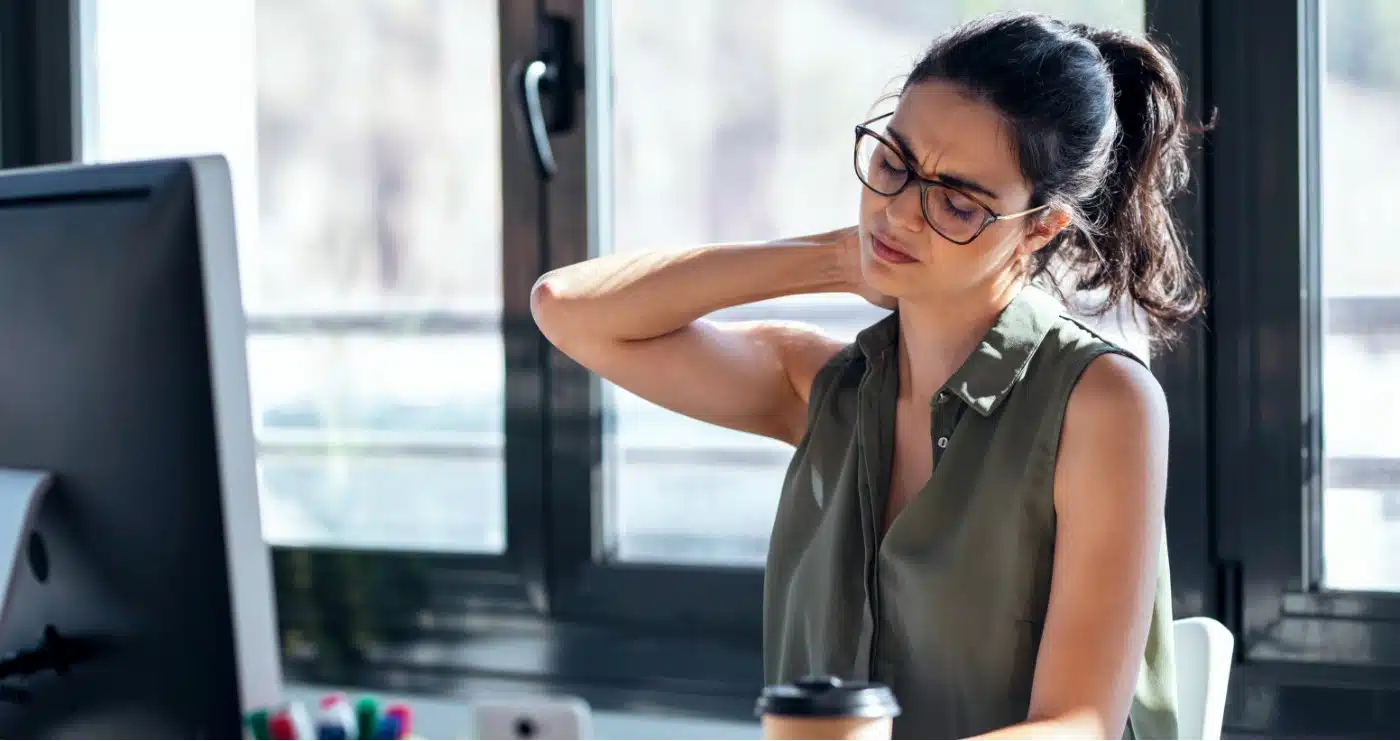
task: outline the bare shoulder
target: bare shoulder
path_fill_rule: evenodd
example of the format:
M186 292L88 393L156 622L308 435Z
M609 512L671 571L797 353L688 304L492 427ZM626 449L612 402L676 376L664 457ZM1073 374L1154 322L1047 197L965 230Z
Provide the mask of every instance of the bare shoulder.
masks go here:
M1105 354L1092 361L1071 394L1065 416L1056 471L1055 502L1061 514L1079 512L1091 515L1091 519L1128 517L1130 512L1146 513L1159 510L1165 496L1169 427L1168 409L1164 392L1151 371L1133 359L1115 354Z
M1107 353L1092 360L1071 394L1066 415L1066 429L1070 426L1129 434L1159 428L1165 431L1169 421L1165 394L1156 378L1147 367L1131 358L1115 353Z

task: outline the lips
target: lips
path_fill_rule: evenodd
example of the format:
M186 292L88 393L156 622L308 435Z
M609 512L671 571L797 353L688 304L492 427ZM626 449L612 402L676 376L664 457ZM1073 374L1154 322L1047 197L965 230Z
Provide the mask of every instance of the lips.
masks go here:
M884 262L894 264L908 264L918 261L914 257L891 241L878 235L872 234L872 251L877 258Z

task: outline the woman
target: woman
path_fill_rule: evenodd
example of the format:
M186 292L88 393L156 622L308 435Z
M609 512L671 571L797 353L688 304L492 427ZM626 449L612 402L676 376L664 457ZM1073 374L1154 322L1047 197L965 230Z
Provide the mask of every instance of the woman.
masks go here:
M1067 287L1106 296L1105 307L1127 301L1160 340L1199 311L1204 298L1167 206L1187 179L1187 130L1178 75L1167 56L1144 40L1031 15L998 15L971 22L938 40L912 70L892 115L857 127L857 174L863 184L858 227L803 238L601 258L551 272L537 283L532 306L541 331L565 354L644 399L701 420L795 444L774 527L765 579L764 662L769 683L820 673L886 682L904 705L896 735L946 739L986 732L998 737L1171 737L1176 733L1169 582L1163 529L1168 423L1164 394L1147 367L1067 316L1059 301L1032 281L1050 274L1074 276ZM791 294L849 291L897 310L846 346L798 323L722 323L700 318L725 307Z

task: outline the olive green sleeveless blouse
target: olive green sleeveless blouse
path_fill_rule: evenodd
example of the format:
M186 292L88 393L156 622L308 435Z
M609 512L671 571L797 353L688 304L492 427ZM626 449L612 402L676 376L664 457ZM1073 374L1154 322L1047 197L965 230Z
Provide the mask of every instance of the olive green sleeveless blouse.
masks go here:
M815 673L879 681L891 687L904 709L894 728L897 737L958 738L1025 721L1049 596L1056 529L1052 482L1069 394L1091 361L1104 353L1128 354L1069 317L1057 300L1037 287L1023 289L932 403L933 475L880 538L890 475L897 390L898 317L893 315L865 330L818 373L811 392L808 431L790 463L773 528L765 578L763 654L766 682L787 682ZM1152 625L1126 733L1138 738L1176 738L1177 731L1171 624L1171 592L1164 537Z

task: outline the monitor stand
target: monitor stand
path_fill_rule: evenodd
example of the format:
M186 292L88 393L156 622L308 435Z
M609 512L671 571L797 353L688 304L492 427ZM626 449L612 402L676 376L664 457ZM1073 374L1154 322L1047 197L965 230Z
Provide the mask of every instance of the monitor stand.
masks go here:
M0 468L0 626L5 624L16 582L15 571L27 561L37 580L44 581L47 577L47 553L41 540L32 534L44 496L50 488L52 478L49 473Z

